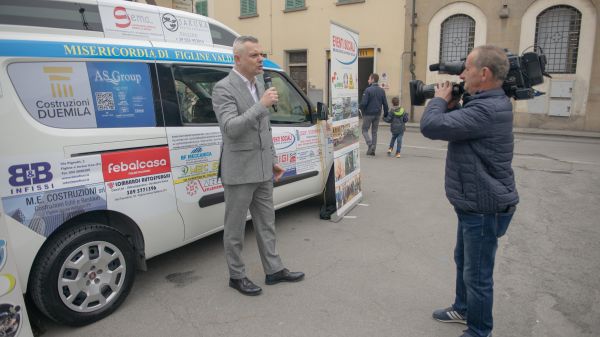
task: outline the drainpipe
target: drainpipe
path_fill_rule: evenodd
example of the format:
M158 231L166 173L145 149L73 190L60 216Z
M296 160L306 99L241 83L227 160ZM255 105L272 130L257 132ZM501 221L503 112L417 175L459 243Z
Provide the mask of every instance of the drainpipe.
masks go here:
M405 61L405 56L411 54L411 52L407 51L406 51L401 54L401 60L400 79L400 86L399 84L400 91L399 89L401 100L401 106L406 106L406 100L403 94L403 87L404 73L405 65L404 67Z
M416 80L414 59L415 55L414 48L415 38L416 16L416 10L415 6L416 0L412 0L411 26L411 39L410 58L410 62L409 69L411 73L411 79ZM414 123L414 106L411 104L409 116L410 121Z

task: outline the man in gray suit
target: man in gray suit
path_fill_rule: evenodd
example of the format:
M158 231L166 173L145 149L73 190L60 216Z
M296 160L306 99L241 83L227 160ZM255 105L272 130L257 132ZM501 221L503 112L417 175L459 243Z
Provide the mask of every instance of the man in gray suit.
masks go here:
M263 268L266 275L265 283L269 285L285 281L290 282L301 281L305 275L301 272L291 272L284 267L275 246L275 217L273 201L273 177L277 182L285 171L278 163L273 144L269 116L269 108L278 102L278 96L275 88L264 88L263 80L256 76L263 73L263 60L262 51L257 39L250 36L240 36L234 41L233 48L235 65L230 74L215 85L212 96L213 107L222 133L222 147L220 165L220 174L224 189L226 206L224 228L224 247L230 275L229 286L246 295L259 295L263 290L247 278L241 254L243 246L246 218L249 209L251 215Z

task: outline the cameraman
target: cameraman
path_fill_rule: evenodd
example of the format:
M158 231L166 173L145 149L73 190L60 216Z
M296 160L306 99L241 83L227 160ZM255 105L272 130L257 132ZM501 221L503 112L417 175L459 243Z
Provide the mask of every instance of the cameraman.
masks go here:
M512 129L513 115L511 102L502 89L502 84L509 69L509 64L505 52L498 47L486 45L473 49L466 59L465 68L460 77L464 81L465 95L462 108L456 104L459 98L452 97L452 85L447 82L436 86L435 96L427 105L420 124L423 135L431 139L448 140L445 179L446 196L454 207L458 218L457 240L454 252L457 273L456 277L455 300L451 307L434 311L433 318L442 322L456 322L466 324L468 328L461 337L489 337L493 328L492 308L493 304L493 271L498 239L505 233L515 211L515 206L519 201L511 165L514 147Z

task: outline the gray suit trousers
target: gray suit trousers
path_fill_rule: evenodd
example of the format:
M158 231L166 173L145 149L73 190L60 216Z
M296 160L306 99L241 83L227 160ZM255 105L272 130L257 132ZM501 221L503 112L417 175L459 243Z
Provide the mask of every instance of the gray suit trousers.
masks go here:
M280 257L276 249L275 224L275 215L273 201L273 184L270 180L266 182L231 185L224 184L225 201L226 205L224 228L224 242L225 254L231 279L238 279L246 277L245 266L241 255L243 248L247 212L250 211L261 260L265 274L276 273L284 268Z

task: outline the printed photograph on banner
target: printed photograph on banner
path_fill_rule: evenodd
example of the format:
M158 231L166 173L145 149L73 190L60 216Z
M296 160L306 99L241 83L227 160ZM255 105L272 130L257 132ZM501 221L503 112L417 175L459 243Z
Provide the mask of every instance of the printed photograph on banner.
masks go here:
M8 73L18 95L29 114L40 123L48 126L60 128L96 128L96 118L89 80L85 62L28 62L26 63L13 63L8 66Z
M360 171L356 171L351 174L346 176L346 177L340 184L336 185L336 205L339 212L344 212L344 206L350 203L353 199L361 196Z
M48 236L66 221L82 213L107 208L105 188L103 183L61 189L2 198L3 207L6 214L35 232L43 236Z
M334 122L359 116L358 105L358 101L357 97L353 96L348 96L346 97L340 97L333 99L332 108L332 118Z
M87 62L87 70L96 112L96 122L98 128L123 127L151 127L156 126L156 120L154 108L154 103L148 65L143 63L123 62Z
M134 8L135 4L128 3L126 8L112 1L102 0L98 1L100 15L105 36L109 38L141 39L146 40L155 40L164 41L164 37L158 7Z
M334 148L334 157L336 152L341 150L348 146L350 146L358 143L361 132L359 124L358 118L353 119L345 120L341 123L334 123L332 127L332 136Z
M359 153L359 147L357 143L356 145L349 147L345 148L344 151L340 151L339 156L335 158L334 162L335 172L335 181L338 185L347 176L351 174L360 168Z

